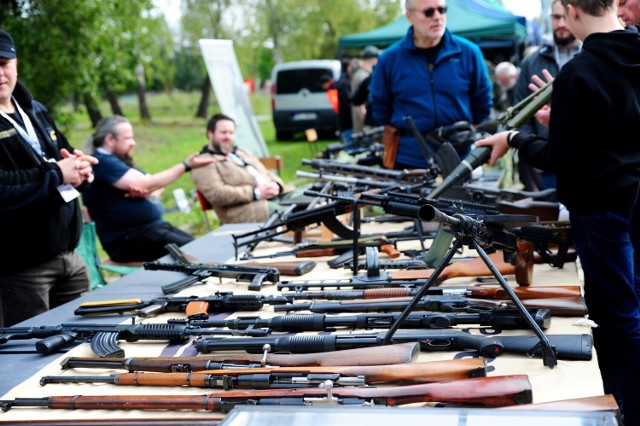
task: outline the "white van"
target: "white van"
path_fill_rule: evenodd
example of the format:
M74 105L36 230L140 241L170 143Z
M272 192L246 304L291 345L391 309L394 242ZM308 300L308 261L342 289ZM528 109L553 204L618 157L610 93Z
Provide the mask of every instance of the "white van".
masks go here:
M328 88L331 83L336 81L340 78L341 70L340 60L306 60L276 64L272 72L272 106L273 118L277 140L287 140L292 138L294 133L308 129L313 128L320 134L334 136L338 126L338 99L337 90Z

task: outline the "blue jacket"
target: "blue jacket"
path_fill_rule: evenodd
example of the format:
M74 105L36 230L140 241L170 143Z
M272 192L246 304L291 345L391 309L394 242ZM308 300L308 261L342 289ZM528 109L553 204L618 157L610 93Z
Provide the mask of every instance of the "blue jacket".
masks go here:
M443 39L443 44L438 54L434 68L430 70L423 54L413 43L413 27L410 27L406 37L392 45L381 55L373 73L370 89L370 100L374 120L378 125L390 124L400 129L402 133L396 163L425 168L426 163L416 142L403 118L410 115L422 133L427 133L441 126L450 125L459 121L465 121L476 124L481 122L489 116L492 104L491 84L487 67L480 49L470 41L452 34L446 29Z

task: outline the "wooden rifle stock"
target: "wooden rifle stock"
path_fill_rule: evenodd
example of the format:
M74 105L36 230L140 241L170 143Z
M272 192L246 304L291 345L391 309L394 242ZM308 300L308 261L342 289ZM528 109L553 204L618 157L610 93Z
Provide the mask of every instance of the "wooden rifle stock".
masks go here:
M466 261L456 261L446 267L442 272L438 278L438 284L452 278L469 277L492 276L492 273L482 259L478 258ZM531 273L526 270L532 270L533 264L533 256L525 263L515 266L504 261L504 257L502 252L496 252L488 255L494 265L502 275L511 275L515 274L519 285L530 285L531 281ZM403 280L426 279L430 277L434 271L433 269L411 269L405 270L391 271L391 280ZM522 273L518 269L523 270Z
M580 296L573 297L552 298L530 299L526 299L521 301L526 308L532 309L548 309L552 315L561 316L583 316L589 314L583 298ZM513 308L516 306L509 300L472 299L480 304L497 308L504 307Z
M389 364L399 364L415 362L421 349L418 342L411 342L378 347L374 351L369 348L360 348L329 352L297 354L266 354L266 365L270 365L286 367L301 366L334 366L355 365L359 366ZM82 367L83 368L96 368L125 369L129 371L176 372L200 371L210 369L214 363L252 363L260 365L264 355L256 354L237 353L232 355L184 357L166 357L104 358L100 359L92 358L66 358L60 363L63 369Z
M498 204L499 213L504 214L512 214L510 215L523 214L538 216L541 221L557 221L559 214L559 203L544 201L537 201L530 198L525 198L517 201L500 201Z
M155 410L202 410L227 412L236 405L249 403L259 406L262 398L268 398L268 404L286 405L289 403L297 405L303 400L310 405L318 403L324 406L333 401L338 405L355 404L362 405L368 402L373 402L377 405L395 406L413 403L436 402L467 404L475 406L498 407L532 403L532 394L531 385L526 375L512 375L458 380L454 381L393 387L337 388L332 389L332 399L327 398L327 390L318 388L223 391L200 395L147 395L53 396L42 398L18 398L14 400L1 400L0 404L5 411L15 407L29 407L40 406L52 409L106 409L117 410L126 409Z
M391 365L310 367L285 367L221 370L206 370L188 373L169 373L141 372L117 374L109 376L45 376L39 381L42 385L53 383L84 383L103 382L126 386L184 386L208 388L256 388L301 387L314 386L311 377L320 375L331 376L338 375L351 378L360 377L368 384L396 383L409 384L427 383L456 380L478 377L486 377L486 368L484 359L476 358ZM310 376L309 384L302 381L287 383L287 378L298 377L303 380L304 376ZM237 383L233 383L226 378L235 377L239 379ZM274 381L272 386L270 375L274 375ZM340 379L331 379L339 381L334 384L339 385ZM285 386L277 386L285 382ZM352 384L347 380L346 385ZM275 376L282 377L277 380Z

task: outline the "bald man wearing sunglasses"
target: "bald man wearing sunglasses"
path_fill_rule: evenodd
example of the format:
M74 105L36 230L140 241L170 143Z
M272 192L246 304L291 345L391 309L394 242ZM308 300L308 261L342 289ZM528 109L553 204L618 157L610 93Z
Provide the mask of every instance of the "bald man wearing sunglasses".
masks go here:
M406 16L411 25L405 38L390 46L380 57L372 76L370 101L374 120L379 125L391 125L399 130L400 138L394 169L411 169L427 167L427 163L404 117L411 116L420 132L426 134L439 127L463 121L475 124L482 122L489 116L492 104L491 83L482 53L476 45L465 39L454 35L446 28L447 8L445 0L405 0Z

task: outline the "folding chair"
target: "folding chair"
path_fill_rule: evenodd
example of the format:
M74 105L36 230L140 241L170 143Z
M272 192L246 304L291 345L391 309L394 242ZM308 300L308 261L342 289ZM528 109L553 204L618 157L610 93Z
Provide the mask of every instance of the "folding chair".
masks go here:
M196 195L198 199L202 212L203 220L208 231L212 231L211 226L207 212L211 212L215 214L211 205L209 202L199 190L196 190Z
M97 235L94 222L84 222L80 242L76 250L83 259L88 267L92 290L108 284L102 272L107 271L113 272L122 275L126 275L135 271L141 267L141 263L137 262L125 263L118 263L108 259L103 262L99 258L97 246Z
M281 176L281 171L283 168L283 160L280 155L276 155L271 157L263 157L259 158L260 162L269 170L275 170L278 176Z

